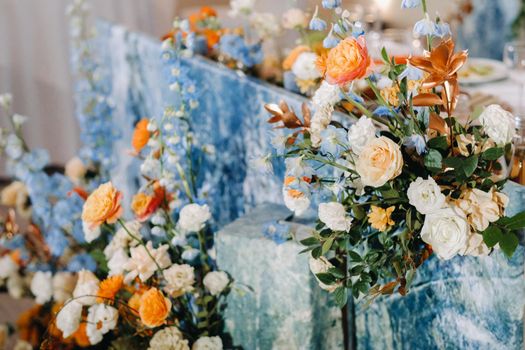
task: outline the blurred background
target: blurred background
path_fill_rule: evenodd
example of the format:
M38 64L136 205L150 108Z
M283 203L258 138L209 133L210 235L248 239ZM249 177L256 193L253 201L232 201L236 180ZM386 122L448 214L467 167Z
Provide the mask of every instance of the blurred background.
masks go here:
M0 93L11 92L14 96L14 108L18 113L31 117L31 122L26 124L26 139L30 140L31 146L43 147L49 150L54 164L61 165L74 155L79 145L77 124L73 114L73 96L69 62L68 22L65 11L69 0L0 0ZM511 25L519 11L523 0L429 0L430 13L438 12L443 19L451 23L453 33L461 46L470 50L470 56L501 59L504 43L511 38ZM92 11L95 15L158 38L168 30L174 17L179 16L184 17L203 5L215 6L224 25L234 24L228 16L229 0L91 0ZM386 41L410 47L414 41L411 36L412 25L421 18L420 9L400 10L401 0L345 0L342 5L377 34L377 47ZM320 0L258 0L256 10L270 12L278 15L292 7L309 8L311 13Z

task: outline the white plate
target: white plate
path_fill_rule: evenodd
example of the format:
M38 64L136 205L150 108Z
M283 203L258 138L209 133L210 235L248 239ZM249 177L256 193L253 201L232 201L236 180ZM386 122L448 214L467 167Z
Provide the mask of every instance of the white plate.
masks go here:
M505 79L508 77L508 70L503 62L495 60L482 58L469 58L466 63L459 72L459 80L460 84L469 85L473 85L489 83ZM469 74L466 76L463 74Z

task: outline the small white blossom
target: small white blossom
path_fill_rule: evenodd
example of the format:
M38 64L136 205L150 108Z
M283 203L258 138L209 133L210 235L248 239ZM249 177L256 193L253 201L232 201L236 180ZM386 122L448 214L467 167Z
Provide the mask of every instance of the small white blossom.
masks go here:
M411 205L415 207L418 212L422 214L429 214L437 210L442 208L445 204L446 197L441 192L440 188L434 179L431 177L425 180L419 176L415 181L410 184L407 192L407 196Z
M376 137L376 129L371 119L367 118L366 116L362 116L356 123L351 126L348 132L348 139L350 146L355 154L359 155L368 142Z
M116 327L118 320L118 310L111 306L104 304L95 304L88 309L87 324L86 329L86 333L91 344L94 345L102 341L103 335L114 329Z
M479 116L479 120L486 134L499 146L503 146L511 142L516 135L516 127L514 117L511 113L503 109L501 106L493 104L485 108L481 115Z
M327 203L321 203L318 209L319 219L330 229L334 231L342 231L347 232L350 230L353 218L348 215L344 207L341 203L335 202L331 202Z
M222 350L223 348L223 344L221 338L217 336L211 337L207 337L205 336L200 338L193 344L192 349L193 350Z
M38 304L44 304L49 301L50 301L53 295L52 277L52 273L50 272L37 271L34 275L31 281L31 285L30 287L31 291L35 297L35 302Z
M194 269L192 266L185 264L180 265L178 264L173 264L170 268L166 269L163 273L166 283L164 290L173 297L177 297L189 292L190 292L194 289L195 279Z
M203 280L204 287L210 292L211 295L216 296L218 295L229 285L230 281L228 275L223 271L211 271L206 274Z
M189 232L197 232L204 228L206 222L211 219L211 213L207 205L201 205L194 203L190 203L192 204L188 204L181 209L179 216L178 226L183 230Z
M321 75L318 70L316 66L316 61L318 57L315 53L311 52L305 52L300 54L297 58L293 64L291 69L294 74L298 79L303 80L315 80L321 77Z

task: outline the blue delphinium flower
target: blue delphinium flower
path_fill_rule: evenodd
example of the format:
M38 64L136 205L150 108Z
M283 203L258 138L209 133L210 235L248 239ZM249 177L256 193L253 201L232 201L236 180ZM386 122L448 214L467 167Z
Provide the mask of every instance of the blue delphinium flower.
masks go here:
M96 262L91 255L90 255L86 253L82 253L75 256L70 260L67 266L67 270L71 272L77 272L83 269L85 269L93 272L95 271L97 266Z
M418 80L423 79L424 75L423 71L415 67L414 67L408 63L404 71L398 77L400 80L406 78L409 80Z
M321 147L322 152L331 154L337 158L341 152L345 149L344 144L346 140L347 134L342 128L337 128L331 125L329 125L326 129L321 132L321 140L322 138Z
M417 22L414 26L413 31L414 35L420 36L435 35L437 30L437 26L435 22L433 22L427 15L427 17Z
M263 58L264 58L262 49L262 45L259 43L248 45L242 37L238 35L228 34L221 37L219 44L219 50L223 53L232 58L240 62L247 67L251 67L262 62Z
M263 230L263 235L267 238L273 240L277 244L281 244L286 242L290 237L290 227L286 224L282 224L277 221L270 221L264 225Z
M193 248L189 248L184 251L181 256L183 260L190 262L196 259L197 257L200 253L198 249Z
M65 248L69 245L67 238L61 230L55 228L48 232L45 237L45 240L49 248L52 255L55 256L61 256L64 252Z
M436 30L434 34L435 35L441 38L442 38L448 35L449 36L451 36L452 35L450 27L448 23L444 22L439 22L441 23L436 24Z
M346 21L343 20L338 22L334 25L334 32L340 35L345 35L348 31L350 29L349 26Z
M405 139L404 145L410 148L415 148L416 152L420 155L426 153L426 143L425 139L422 135L416 134L415 134Z
M81 220L77 220L73 223L73 227L71 231L71 234L75 240L79 243L83 243L85 242L85 238L84 231L82 226L82 222Z
M365 34L365 32L363 26L361 22L358 21L354 23L354 24L352 27L352 36L355 38L357 38Z
M414 8L420 6L422 2L420 1L422 0L403 0L401 6L401 8Z
M391 111L388 107L384 106L378 106L373 112L373 114L378 116L385 117L390 117L392 116L392 112Z
M328 49L335 47L339 43L340 39L333 35L333 26L332 24L332 28L329 33L325 38L323 41L323 47L327 48Z
M323 8L328 9L334 9L341 6L341 0L322 0L322 4Z
M316 6L316 8L312 18L309 24L309 29L311 30L318 31L322 31L326 29L327 27L327 25L325 21L318 17L318 6Z

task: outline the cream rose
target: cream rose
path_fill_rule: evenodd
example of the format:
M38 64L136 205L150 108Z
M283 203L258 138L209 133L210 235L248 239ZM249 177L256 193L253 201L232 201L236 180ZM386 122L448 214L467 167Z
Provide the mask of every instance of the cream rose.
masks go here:
M510 143L516 134L514 116L509 112L503 109L501 106L493 104L486 107L479 117L479 121L483 127L486 134L495 142L500 146Z
M192 349L193 350L222 350L223 348L223 344L221 338L217 336L211 337L207 337L205 336L200 338L193 344Z
M328 226L327 227L334 231L343 231L347 232L351 229L352 219L347 213L343 205L337 202L331 202L329 203L321 203L318 209L319 219Z
M410 184L407 193L410 204L415 207L418 212L422 214L429 214L443 207L446 197L441 192L440 188L433 178L429 177L426 181L419 176L415 181Z
M74 157L68 161L65 166L65 175L70 179L76 184L78 184L82 179L85 175L87 171L86 167L80 158L76 157Z
M507 196L493 190L489 192L485 192L478 189L470 189L463 192L460 198L456 202L457 207L461 209L465 214L470 225L479 232L483 231L488 227L490 223L497 221L503 214L504 209L509 200Z
M218 295L227 287L230 282L228 275L222 271L213 271L207 273L203 280L203 284L210 293L210 294L214 296Z
M177 297L192 291L195 280L194 268L192 266L185 264L180 265L178 264L173 264L172 266L163 272L166 283L164 290L173 297Z
M401 173L403 165L403 157L399 146L387 137L382 136L378 138L371 140L362 150L356 164L356 169L364 185L374 187L380 187L390 180L396 177Z
M309 261L309 267L311 271L314 275L321 273L327 273L329 269L335 267L325 257L321 256L320 258L316 259L310 256ZM340 284L340 283L333 284L331 285L327 285L318 280L316 275L316 278L320 288L327 291L331 293L335 291Z
M421 232L421 237L423 241L432 246L433 251L443 260L447 260L461 253L465 250L470 233L470 228L465 216L461 211L453 209L449 207L434 212L425 216L425 220Z

